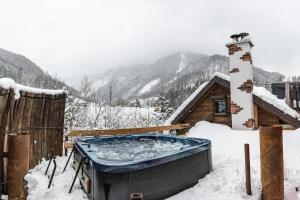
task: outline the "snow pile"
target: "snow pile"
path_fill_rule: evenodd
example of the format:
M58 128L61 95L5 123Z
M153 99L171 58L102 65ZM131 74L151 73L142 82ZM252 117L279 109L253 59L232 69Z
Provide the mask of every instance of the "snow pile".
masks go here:
M22 85L18 84L13 80L9 78L0 78L0 87L4 89L13 89L15 93L15 99L19 99L20 97L20 91L28 92L38 94L46 94L55 95L64 93L64 90L53 90L36 88Z
M151 88L158 84L160 81L160 79L156 79L154 80L153 80L146 84L138 93L140 95L145 93L151 91Z
M86 195L81 188L78 178L77 179L71 194L68 193L73 179L75 175L75 171L69 165L67 169L62 175L63 168L66 162L67 157L56 157L57 167L56 172L51 186L48 190L49 177L51 175L53 168L53 162L48 171L48 176L44 174L46 170L49 161L43 160L40 165L37 166L26 175L25 180L28 181L28 195L27 200L81 200L88 199Z
M213 166L214 170L203 179L199 180L198 184L192 188L184 191L168 199L171 200L180 200L184 199L189 200L226 200L228 199L241 200L245 199L250 200L256 200L260 199L261 190L260 175L259 140L259 131L244 131L232 130L231 128L224 125L214 124L204 121L199 123L194 127L192 128L188 134L189 137L194 137L210 139L212 143L212 152ZM285 190L289 191L297 186L300 186L300 150L299 146L300 138L300 129L293 131L284 131L284 154L285 176ZM246 143L250 144L252 190L253 192L253 196L248 196L245 191L245 178L244 157L244 144Z
M300 120L300 114L293 109L288 106L284 101L279 99L269 91L263 87L254 86L253 90L253 94L279 109L285 113L299 120ZM209 82L206 82L199 86L199 87L187 100L182 103L179 107L165 123L167 125L171 124L172 122L183 110L202 90ZM218 77L225 80L230 81L230 77L227 75L217 72L213 73L213 77Z

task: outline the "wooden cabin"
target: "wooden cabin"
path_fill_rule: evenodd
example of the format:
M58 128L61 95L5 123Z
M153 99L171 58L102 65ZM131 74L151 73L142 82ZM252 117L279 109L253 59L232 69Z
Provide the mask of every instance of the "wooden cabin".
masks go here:
M230 79L228 76L218 73L217 72L209 82L205 83L188 98L174 113L166 122L166 124L189 123L193 127L197 122L205 120L210 122L232 126L232 115L244 109L231 102L230 83ZM260 126L266 126L281 125L287 129L294 129L300 127L300 115L294 110L287 105L284 107L285 104L274 96L273 102L265 100L260 95L256 94L254 88L253 97L254 120L245 123L244 125L251 128L256 129ZM187 129L179 130L179 134L187 133ZM266 97L272 94L265 89ZM282 106L275 106L279 104Z

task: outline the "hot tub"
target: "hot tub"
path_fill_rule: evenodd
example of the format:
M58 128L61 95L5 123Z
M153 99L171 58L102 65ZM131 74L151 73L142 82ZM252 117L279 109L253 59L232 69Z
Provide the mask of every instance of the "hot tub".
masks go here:
M192 138L153 134L132 135L103 137L83 138L79 138L75 142L74 165L76 169L81 159L83 160L82 168L79 174L81 185L91 200L128 200L131 193L138 192L143 194L144 200L159 200L164 199L193 186L212 169L211 154L211 144L209 140L204 139Z

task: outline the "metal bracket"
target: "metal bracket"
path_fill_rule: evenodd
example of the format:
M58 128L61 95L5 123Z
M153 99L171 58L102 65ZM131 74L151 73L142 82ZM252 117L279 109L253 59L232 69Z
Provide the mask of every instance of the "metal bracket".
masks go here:
M83 163L84 157L82 157L80 161L79 165L76 171L76 173L70 188L69 193L71 193L74 185L77 177L79 173L81 167Z
M51 154L50 160L47 167L45 174L46 175L47 175L51 162L53 158Z
M73 147L71 152L66 163L62 172L62 175L64 173L69 163L71 157L75 150L75 147Z
M53 180L56 169L57 166L56 163L55 159L53 159L54 167L50 180L48 186L48 188L50 188L51 184Z

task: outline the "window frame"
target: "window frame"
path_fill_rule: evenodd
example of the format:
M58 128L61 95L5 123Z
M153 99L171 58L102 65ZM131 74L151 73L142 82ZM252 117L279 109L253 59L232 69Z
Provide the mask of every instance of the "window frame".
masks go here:
M227 101L226 97L224 96L212 96L211 98L213 101L213 111L215 116L223 116L227 115L228 110ZM223 112L217 112L218 108L217 110L217 103L220 102L222 102L220 101L225 102L225 111Z

